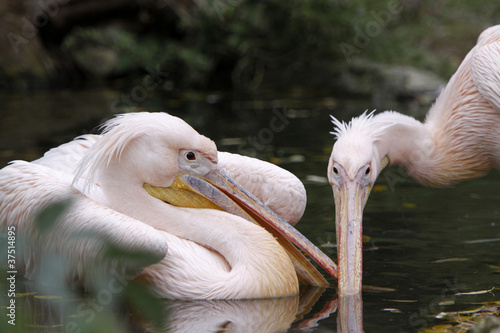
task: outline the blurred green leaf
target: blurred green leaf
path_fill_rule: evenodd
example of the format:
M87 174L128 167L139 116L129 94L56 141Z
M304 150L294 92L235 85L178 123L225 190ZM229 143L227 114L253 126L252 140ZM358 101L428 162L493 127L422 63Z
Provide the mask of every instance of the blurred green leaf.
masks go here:
M62 201L57 203L52 204L42 210L38 215L35 220L35 225L40 231L45 232L54 227L60 217L70 205L71 203L67 201Z
M141 251L140 249L136 249L132 250L119 245L108 240L104 240L105 243L106 255L114 259L127 261L130 262L135 262L138 267L143 267L148 266L157 262L164 258L162 257L155 255L150 252L146 251Z
M136 282L128 284L125 290L125 297L129 302L132 308L133 312L140 316L143 319L158 329L162 329L165 325L167 319L163 310L164 306L163 301L154 295L142 284Z

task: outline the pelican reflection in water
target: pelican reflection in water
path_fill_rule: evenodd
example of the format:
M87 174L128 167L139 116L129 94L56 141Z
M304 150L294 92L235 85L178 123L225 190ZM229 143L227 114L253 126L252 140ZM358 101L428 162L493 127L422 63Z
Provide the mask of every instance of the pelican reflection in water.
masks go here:
M64 327L69 331L91 327L95 318L99 315L114 318L116 322L125 324L121 327L131 327L147 332L189 333L194 332L212 332L271 333L291 331L313 332L317 329L333 329L337 321L337 332L362 332L362 307L360 295L338 297L332 289L327 288L302 286L298 295L274 298L251 299L211 300L161 300L156 306L154 313L164 319L161 326L143 315L142 309L119 306L115 308L110 304L103 308L97 299L79 298L78 302L55 298L37 298L41 288L35 288L29 283L20 283L17 288L21 295L27 295L19 298L17 312L28 315L26 322L33 326L49 328Z

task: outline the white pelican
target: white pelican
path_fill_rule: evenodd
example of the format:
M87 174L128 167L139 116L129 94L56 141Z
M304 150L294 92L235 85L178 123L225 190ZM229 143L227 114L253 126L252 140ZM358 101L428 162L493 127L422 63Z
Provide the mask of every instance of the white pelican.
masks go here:
M120 276L136 276L145 281L162 297L181 299L218 299L259 298L292 295L298 293L298 278L312 285L328 285L327 281L292 243L306 252L332 275L336 275L336 266L326 255L234 181L219 167L216 146L211 140L199 134L182 120L164 113L136 113L117 116L105 124L103 134L99 136L87 135L49 151L40 159L32 162L14 161L0 171L0 230L5 232L14 226L18 238L26 240L27 248L18 264L30 278L43 266L46 253L54 253L65 258L68 264L67 280L91 283L98 273L93 270L95 262L105 263ZM236 167L246 174L264 171L258 184L247 184L255 190L263 184L265 193L258 193L263 200L296 223L304 209L305 193L302 185L292 174L269 163L219 152L229 169ZM44 234L34 225L35 217L45 206L62 201L71 203L54 229ZM105 246L109 243L133 253L146 253L152 258L149 266L124 258L115 259L103 256ZM234 170L236 177L244 181L244 175ZM249 221L256 221L271 232ZM91 233L99 237L83 237ZM274 179L268 177L273 173L277 173Z
M335 200L339 274L339 294L351 294L360 292L362 276L362 212L375 180L386 165L400 165L417 181L429 186L444 186L481 176L489 170L500 166L500 144L498 138L500 131L500 26L494 26L484 31L478 39L477 45L470 51L428 113L424 123L396 112L388 111L375 115L366 113L346 124L333 118L337 140L333 147L327 170L329 181L332 186Z

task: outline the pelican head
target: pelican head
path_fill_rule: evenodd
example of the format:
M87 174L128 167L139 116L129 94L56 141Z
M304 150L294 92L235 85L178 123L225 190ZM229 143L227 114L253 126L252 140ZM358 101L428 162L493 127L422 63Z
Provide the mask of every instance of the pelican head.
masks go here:
M333 133L337 138L332 150L327 171L329 181L332 187L335 201L336 215L336 234L338 250L338 285L340 294L354 294L360 292L362 277L362 213L371 190L380 172L388 163L388 156L381 156L377 144L380 133L384 130L384 126L372 121L372 113L368 114L365 113L359 117L352 120L347 124L332 117L332 121L336 128Z
M215 143L206 137L199 134L190 126L179 118L163 113L151 113L143 112L118 115L104 124L102 137L82 160L79 166L75 179L85 178L87 189L92 184L101 184L109 180L115 184L119 184L116 177L122 177L124 182L129 186L134 185L153 184L157 186L170 187L178 173L190 173L202 175L213 169L217 166L217 152Z

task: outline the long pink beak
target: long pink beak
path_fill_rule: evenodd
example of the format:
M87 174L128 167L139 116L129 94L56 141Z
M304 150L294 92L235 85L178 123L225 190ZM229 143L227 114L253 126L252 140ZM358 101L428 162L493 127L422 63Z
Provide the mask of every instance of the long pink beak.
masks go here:
M371 186L363 186L355 181L347 181L340 186L333 186L333 190L336 209L336 233L338 257L338 283L339 295L353 295L361 292L362 280L362 219L363 209L370 192Z
M179 174L171 187L167 188L153 187L145 183L145 189L153 196L170 204L186 207L220 209L241 217L253 223L260 225L273 235L289 255L293 263L300 281L310 285L327 287L329 283L321 273L303 254L306 254L335 279L337 278L337 267L331 259L287 222L277 215L222 170L218 168L201 177L185 174Z

